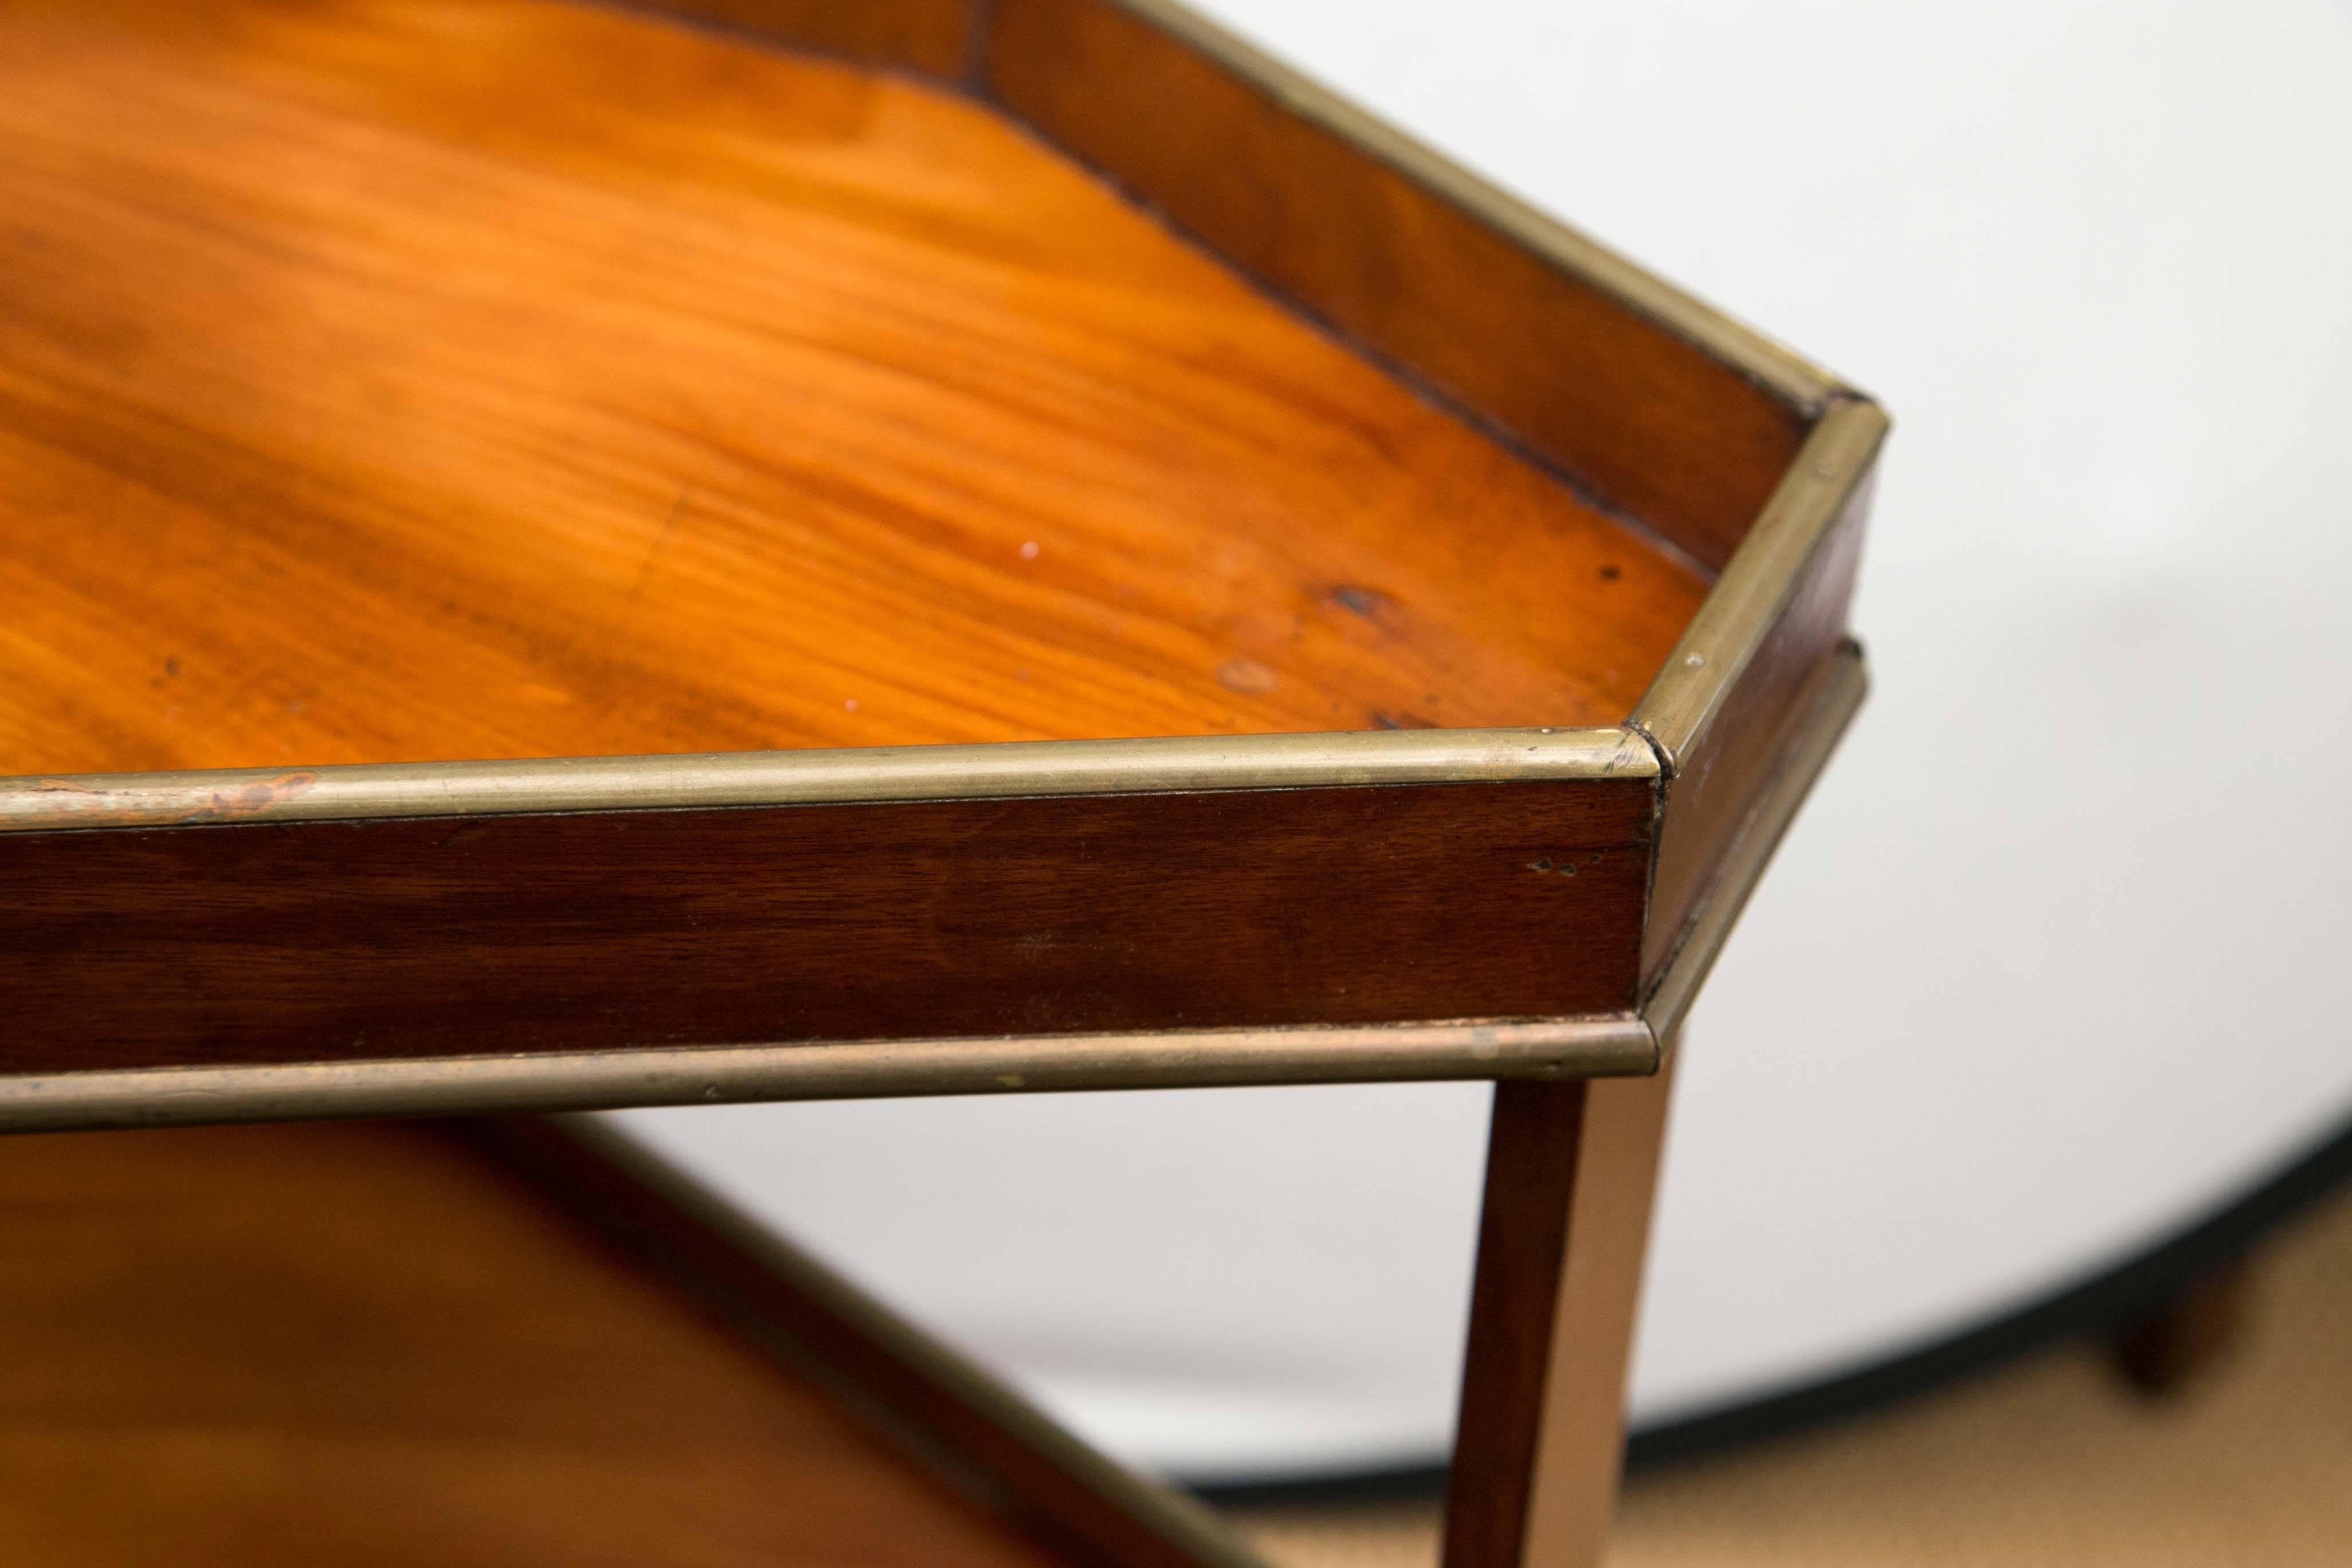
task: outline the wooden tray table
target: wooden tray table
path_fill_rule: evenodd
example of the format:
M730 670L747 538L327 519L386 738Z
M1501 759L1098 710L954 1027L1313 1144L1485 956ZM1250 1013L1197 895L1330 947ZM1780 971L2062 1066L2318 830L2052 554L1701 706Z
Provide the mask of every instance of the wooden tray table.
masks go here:
M1486 186L1162 0L689 0L628 7L542 0L16 0L0 8L0 1130L34 1131L814 1097L1451 1078L1499 1083L1447 1558L1455 1566L1591 1561L1613 1490L1624 1359L1675 1032L1732 921L1864 688L1845 623L1884 414L1830 376ZM1101 1479L996 1389L989 1475L1038 1445ZM1214 1555L1199 1521L1132 1540L1087 1526L1086 1553ZM552 1128L571 1169L621 1167ZM1112 1514L1160 1509L1122 1479Z

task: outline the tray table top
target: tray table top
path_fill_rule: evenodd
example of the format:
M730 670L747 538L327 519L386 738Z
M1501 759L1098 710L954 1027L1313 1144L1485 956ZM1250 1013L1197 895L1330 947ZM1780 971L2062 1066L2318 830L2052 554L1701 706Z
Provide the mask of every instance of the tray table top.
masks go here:
M1651 1071L1864 684L1845 624L1885 416L1850 387L1418 148L1166 0L666 0L628 10L555 0L26 0L0 20L0 1128L834 1095Z
M0 23L0 161L10 239L0 250L1 774L1394 728L1612 724L1628 713L1706 592L1694 564L1366 362L1008 121L936 87L607 8L530 0L13 5Z

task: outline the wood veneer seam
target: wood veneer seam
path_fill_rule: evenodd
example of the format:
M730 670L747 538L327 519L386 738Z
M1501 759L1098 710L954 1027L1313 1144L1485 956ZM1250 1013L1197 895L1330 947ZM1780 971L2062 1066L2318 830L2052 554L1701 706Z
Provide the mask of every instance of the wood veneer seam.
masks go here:
M776 32L753 22L735 20L683 8L668 0L560 0L562 4L581 5L659 25L667 25L759 49L787 54L962 97L961 77L937 75L908 61L864 56L813 39ZM993 0L966 0L975 10ZM868 0L842 0L846 5L865 5Z
M986 71L989 46L995 26L997 0L967 0L967 33L962 69L954 85L963 95L1002 111L1002 106L992 103L986 92Z

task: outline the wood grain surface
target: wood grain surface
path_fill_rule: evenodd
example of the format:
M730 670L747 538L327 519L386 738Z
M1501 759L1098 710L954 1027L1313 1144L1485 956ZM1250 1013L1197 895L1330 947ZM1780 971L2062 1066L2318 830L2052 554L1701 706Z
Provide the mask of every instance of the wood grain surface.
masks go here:
M940 1483L662 1280L598 1243L456 1146L414 1127L384 1124L6 1138L0 1151L0 1559L17 1568L729 1568L958 1563L1008 1568L1064 1560Z
M844 1402L914 1435L919 1452L1033 1537L1076 1561L1120 1568L1255 1568L1245 1550L1206 1508L1107 1458L1057 1426L987 1372L929 1336L750 1217L593 1118L500 1117L437 1123L559 1206L572 1224L605 1240L725 1320L749 1342L772 1349L791 1371L839 1391Z
M1802 442L1811 421L1764 388L1414 181L1123 6L1097 0L999 0L986 45L984 84L1024 119L1098 166L1270 287L1508 431L1611 505L1638 518L1711 568L1727 563Z
M1473 784L68 832L12 835L0 854L0 1071L379 1058L703 1044L1579 1015L1633 1005L1654 803L1651 780L1519 784Z
M1656 1076L1576 1084L1497 1083L1494 1104L1455 1454L1448 1480L1443 1568L1601 1568L1624 1451L1627 1376L1676 1050L1670 1046L1667 1066Z
M1540 1442L1558 1317L1591 1084L1497 1084L1493 1104L1456 1441L1449 1474L1443 1563L1445 1568L1517 1568L1527 1555L1528 1519L1535 1481L1533 1456Z
M19 0L0 7L0 773L1435 725L1617 722L1699 601L1701 580L1304 323L1007 121L935 89L640 14L539 0Z

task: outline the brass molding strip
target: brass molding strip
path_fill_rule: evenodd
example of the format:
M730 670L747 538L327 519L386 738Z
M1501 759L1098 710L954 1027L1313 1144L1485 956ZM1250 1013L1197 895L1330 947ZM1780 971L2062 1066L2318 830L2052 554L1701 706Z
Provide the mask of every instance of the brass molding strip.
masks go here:
M1867 478L1891 423L1882 408L1866 400L1841 400L1821 418L1748 535L1698 609L1628 721L1655 742L1664 772L1671 777L1771 634L1803 576L1803 568Z
M1465 169L1175 0L1108 0L1175 38L1296 113L1449 203L1561 271L1576 278L1742 374L1801 412L1815 414L1852 390L1801 355L1647 271L1602 245Z
M1860 647L1849 639L1822 668L1798 705L1792 740L1782 751L1771 783L1734 840L1640 1013L1658 1040L1672 1041L1736 922L1799 810L1867 694L1867 668Z
M196 825L1135 794L1389 784L1655 778L1657 758L1641 737L1622 728L1385 731L964 744L734 753L222 770L0 779L0 832Z
M652 1048L603 1052L123 1069L0 1078L0 1133L282 1120L591 1110L674 1104L1183 1087L1648 1075L1658 1067L1656 1038L1641 1017L1619 1014L1543 1021L1457 1021L1430 1024Z

